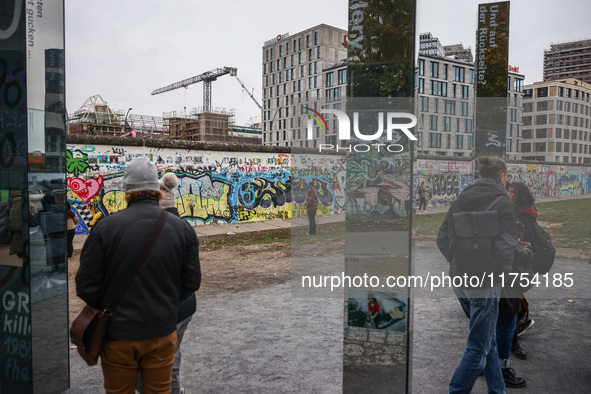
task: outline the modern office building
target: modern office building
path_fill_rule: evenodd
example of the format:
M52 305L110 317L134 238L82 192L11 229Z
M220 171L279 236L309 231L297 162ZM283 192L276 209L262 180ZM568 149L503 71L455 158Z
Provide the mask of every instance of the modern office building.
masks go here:
M419 53L422 54L439 57L445 57L445 51L438 38L433 36L429 31L425 33L420 33L419 38Z
M544 50L543 81L570 78L574 78L587 83L591 83L591 39L551 45L549 50Z
M418 115L417 144L417 155L460 156L472 156L474 146L474 64L448 58L420 54L418 59L417 82L417 111ZM510 71L508 78L506 146L507 158L514 159L518 157L521 146L521 123L523 88L524 76Z
M334 90L327 92L328 75L325 71L338 65L347 57L346 39L347 31L324 24L320 24L304 31L291 35L287 33L265 42L262 48L262 82L263 100L262 123L263 145L303 147L314 147L325 139L321 137L310 140L306 139L307 115L306 106L316 109L317 101L324 99L323 94L336 94ZM339 82L338 71L333 77L332 83ZM341 76L346 85L346 74Z
M530 160L567 163L580 163L591 164L591 112L590 108L591 84L572 78L558 80L544 81L525 86L524 93L523 133L522 156L523 160Z

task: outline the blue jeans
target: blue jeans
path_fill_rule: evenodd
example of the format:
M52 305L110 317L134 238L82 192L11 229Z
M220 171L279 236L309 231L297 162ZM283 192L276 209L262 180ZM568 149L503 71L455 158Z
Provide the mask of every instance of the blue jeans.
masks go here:
M501 287L497 286L489 289L473 289L453 288L465 313L470 318L470 330L468 335L467 344L449 385L449 393L470 393L480 373L484 370L489 393L502 394L506 393L505 385L498 354L495 336L495 331L498 315L498 309Z
M499 358L501 361L502 368L509 368L510 351L514 334L516 327L517 317L517 313L514 314L499 314L496 326L496 333L498 349Z

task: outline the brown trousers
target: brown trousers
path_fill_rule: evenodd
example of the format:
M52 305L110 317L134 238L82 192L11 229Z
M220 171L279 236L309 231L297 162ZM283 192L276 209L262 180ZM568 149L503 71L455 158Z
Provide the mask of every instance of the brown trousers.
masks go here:
M137 381L138 371L141 371L143 394L162 393L171 393L172 368L175 358L175 354L177 347L177 339L176 330L167 336L143 340L126 340L106 341L100 354L104 380L104 386L107 394L134 394Z

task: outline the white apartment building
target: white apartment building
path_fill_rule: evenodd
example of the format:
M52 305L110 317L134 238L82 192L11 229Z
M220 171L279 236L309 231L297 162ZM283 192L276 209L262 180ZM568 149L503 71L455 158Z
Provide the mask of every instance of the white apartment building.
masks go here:
M524 93L523 134L522 155L524 160L531 160L551 162L591 164L591 111L590 106L591 84L572 78L539 82L525 86Z
M475 142L474 131L474 64L451 58L419 54L416 81L416 92L418 118L417 133L417 155L456 156L472 156ZM522 126L521 120L524 76L516 73L510 72L508 77L506 147L507 159L516 159L520 155Z
M262 82L263 100L262 129L263 145L303 147L315 147L326 139L322 137L306 140L307 106L316 109L317 101L324 99L323 94L335 94L334 90L329 92L326 88L337 89L334 85L343 82L346 87L346 74L328 74L324 71L338 65L347 57L346 30L322 24L292 35L284 34L265 42L262 48ZM324 78L333 78L330 82Z

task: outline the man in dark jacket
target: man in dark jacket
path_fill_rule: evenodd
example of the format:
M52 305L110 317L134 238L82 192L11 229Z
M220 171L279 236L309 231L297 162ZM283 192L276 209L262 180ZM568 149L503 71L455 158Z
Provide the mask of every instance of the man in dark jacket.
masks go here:
M453 214L458 212L477 211L484 211L496 198L501 197L492 209L498 212L499 236L494 238L491 253L493 267L482 267L482 273L494 275L495 280L480 288L454 287L454 291L465 313L470 319L470 329L466 347L450 383L449 393L466 393L471 391L476 380L481 372L485 372L489 393L505 393L506 391L497 349L495 334L501 289L499 275L503 274L507 275L512 269L515 250L519 245L516 221L513 204L506 193L507 169L505 162L499 158L479 157L479 166L480 178L462 192L452 204L439 230L437 238L437 245L450 264L450 276L463 276L464 272L456 264L453 245ZM481 263L474 260L474 265Z
M108 326L106 341L101 353L101 364L105 381L104 385L107 393L118 392L134 392L138 371L141 371L143 393L155 393L170 392L171 372L177 345L176 326L179 303L199 288L201 279L197 238L193 229L182 219L173 215L168 215L164 227L145 262L113 312ZM133 160L127 167L123 181L128 208L103 218L93 227L81 253L79 270L76 276L77 295L88 304L101 309L112 296L130 269L162 212L157 201L161 198L157 173L153 164L145 156Z

